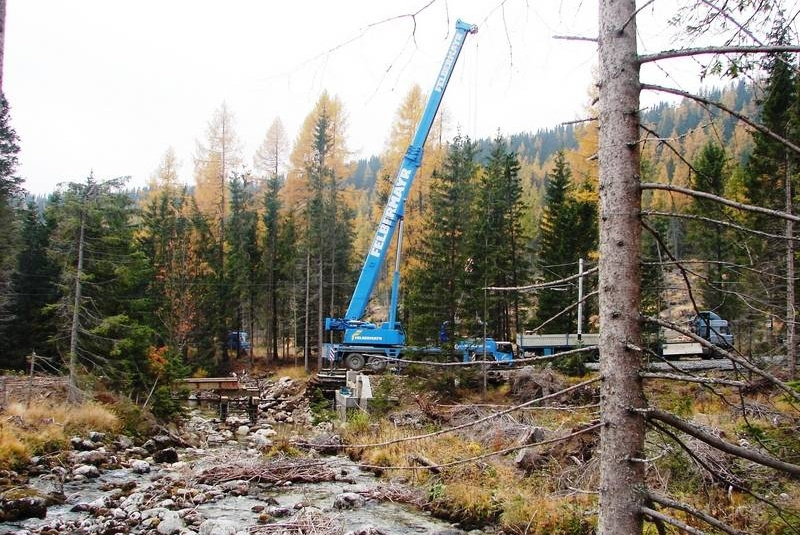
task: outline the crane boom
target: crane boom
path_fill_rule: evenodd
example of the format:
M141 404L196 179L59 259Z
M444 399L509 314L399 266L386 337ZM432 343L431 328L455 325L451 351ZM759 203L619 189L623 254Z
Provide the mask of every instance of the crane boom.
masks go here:
M378 279L395 231L400 227L398 238L397 259L392 288L392 294L388 321L386 327L390 330L396 329L395 324L398 296L400 245L405 202L418 169L422 164L423 149L467 34L477 32L477 27L458 20L456 24L456 30L411 143L406 152L400 167L377 229L367 253L363 267L346 313L343 319L326 318L326 330L343 330L371 326L362 321L367 305ZM378 336L372 336L367 339L372 342L377 342ZM394 343L402 343L402 339L395 339ZM389 340L383 339L384 344Z

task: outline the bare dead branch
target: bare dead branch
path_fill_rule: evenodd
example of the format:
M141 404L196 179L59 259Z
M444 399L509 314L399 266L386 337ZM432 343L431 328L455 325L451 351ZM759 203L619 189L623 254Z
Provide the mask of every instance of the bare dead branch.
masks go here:
M648 420L655 419L665 423L723 452L746 459L758 464L772 468L790 475L796 478L800 478L800 466L785 462L772 456L763 454L753 450L728 443L713 435L702 430L688 422L666 411L654 408L631 408L632 411L641 414Z
M721 46L717 47L713 46L696 48L678 49L639 56L639 62L642 64L666 59L688 57L699 55L708 54L748 53L759 54L781 53L784 52L793 53L800 52L800 46L792 45L780 46L777 45L773 46Z
M536 446L548 445L561 442L582 434L597 430L605 424L600 422L588 426L563 436L538 442L534 444L524 444L493 451L483 454L446 463L438 464L432 464L430 460L426 460L428 464L421 466L388 466L382 465L378 466L362 464L357 465L361 468L386 470L390 469L397 470L426 470L431 471L436 470L440 471L443 469L475 462L495 456L508 454L519 450Z
M697 383L709 385L720 385L738 387L743 387L747 385L747 382L726 379L685 375L663 373L647 372L640 372L640 377L648 379L662 379Z
M688 505L671 499L655 492L649 490L648 497L651 501L672 509L676 509L682 511L700 519L720 530L731 535L747 535L746 533L720 522L718 519Z
M599 293L599 291L593 291L583 296L579 301L571 303L571 304L560 311L556 314L550 317L545 321L539 325L534 328L533 331L536 332L540 330L545 326L565 314L578 307L582 303L586 302L589 298L597 296Z
M563 35L555 35L551 38L560 40L581 41L586 41L595 43L599 40L595 37L575 36Z
M693 535L709 535L708 533L695 528L679 520L663 514L648 507L644 506L641 509L642 513L654 520L658 520L676 527L683 531L684 531Z
M800 153L800 147L761 124L757 123L741 113L737 112L726 106L720 103L712 101L704 97L680 90L663 86L648 84L641 84L641 89L670 93L679 96L715 107L733 116L764 134L772 138L797 153Z
M450 368L451 367L471 367L485 365L493 365L498 363L496 361L486 360L478 360L467 362L460 361L456 362L441 362L425 360L397 359L375 356L372 358L377 358L385 360L389 363L410 364L434 367ZM588 345L580 348L552 354L552 355L517 358L513 359L515 364L520 364L540 362L574 354L597 350L597 345Z
M717 480L728 487L737 490L754 498L754 499L771 507L784 522L789 526L789 522L784 516L784 511L778 504L762 495L761 495L742 485L736 481L729 479L722 474L712 468L705 460L701 458L677 435L670 429L656 422L650 421L650 425L673 440L680 446L682 450Z
M691 214L653 210L644 210L641 212L643 216L651 216L672 217L693 220L722 226L770 239L787 239L786 235L782 235L773 234L742 226L734 223ZM790 237L795 241L800 241L800 237Z
M641 183L640 186L642 190L661 190L675 192L695 197L711 200L715 202L741 210L763 214L795 222L800 222L800 216L798 216L777 210L773 210L754 205L736 202L726 198L706 192L691 189L669 184L653 183Z
M516 287L485 287L481 289L496 291L529 291L552 288L554 286L560 286L566 283L576 280L581 277L591 275L597 273L598 269L599 268L595 267L586 270L579 274L572 275L562 279L529 285Z

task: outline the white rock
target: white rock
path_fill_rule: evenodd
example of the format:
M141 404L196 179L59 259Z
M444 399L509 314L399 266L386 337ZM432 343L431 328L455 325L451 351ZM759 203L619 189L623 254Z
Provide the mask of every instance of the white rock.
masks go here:
M100 471L96 466L90 465L79 465L73 469L73 473L75 476L79 476L87 478L96 478L100 476Z
M182 520L176 511L167 511L162 514L162 518L156 529L157 532L162 535L171 535L180 532L185 526L183 519Z
M203 522L199 527L198 535L236 535L238 530L238 524L232 521L224 519L210 519Z
M141 460L134 460L131 464L131 470L135 473L140 474L144 474L150 472L151 466L147 461Z
M249 433L250 429L247 425L241 425L237 428L236 432L236 436L245 436Z
M130 514L134 511L141 517L140 513L138 511L139 506L143 503L144 499L144 494L140 492L133 492L123 500L120 504L121 508L126 511Z

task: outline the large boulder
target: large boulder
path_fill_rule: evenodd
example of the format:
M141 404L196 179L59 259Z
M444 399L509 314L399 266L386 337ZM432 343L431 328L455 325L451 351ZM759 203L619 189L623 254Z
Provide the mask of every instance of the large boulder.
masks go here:
M47 511L47 499L39 494L35 489L25 488L5 491L0 497L0 521L6 522L15 521L31 518L45 518Z

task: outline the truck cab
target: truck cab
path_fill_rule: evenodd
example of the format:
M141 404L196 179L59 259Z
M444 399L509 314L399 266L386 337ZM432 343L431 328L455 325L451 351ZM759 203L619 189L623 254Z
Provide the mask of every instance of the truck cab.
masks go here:
M513 365L514 357L514 352L513 343L506 341L497 341L491 338L486 338L485 342L481 339L473 339L461 340L454 345L454 349L462 353L463 362L472 362L482 360L485 352L486 356L486 360L492 360L502 364Z
M723 319L718 315L711 311L702 311L692 319L691 324L692 331L697 335L715 345L724 349L733 347L734 338L728 321Z
M248 333L245 331L231 331L228 333L227 344L227 348L230 350L237 351L238 354L246 354L250 349L251 345L249 341Z

